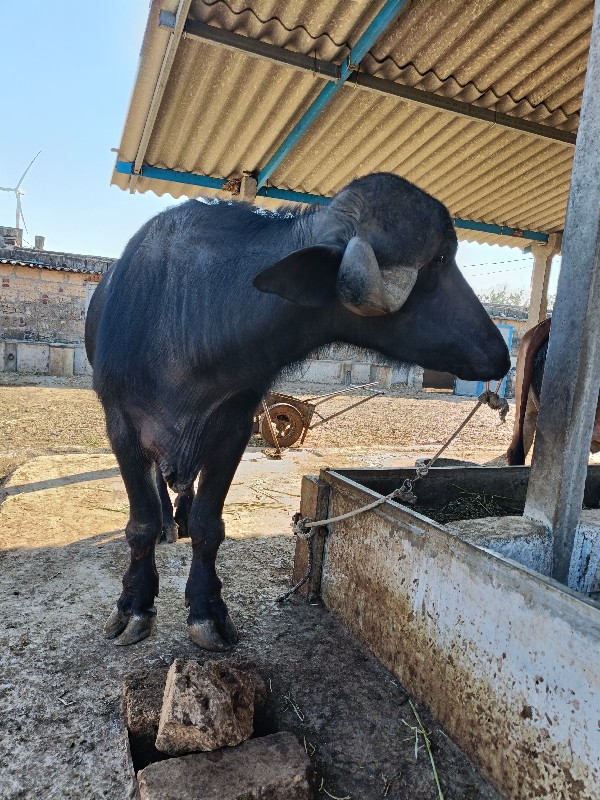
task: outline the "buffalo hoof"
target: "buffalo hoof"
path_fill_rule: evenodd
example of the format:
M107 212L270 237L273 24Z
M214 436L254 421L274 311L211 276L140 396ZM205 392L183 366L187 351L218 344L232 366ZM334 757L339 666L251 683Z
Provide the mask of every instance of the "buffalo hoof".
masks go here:
M173 543L177 542L178 538L178 526L174 521L163 527L161 534L161 539L164 539L168 543Z
M130 618L126 628L120 636L115 641L115 645L122 646L130 645L141 641L151 635L154 630L156 615L139 615L133 614Z
M191 640L197 645L205 649L216 651L224 651L229 649L238 642L239 638L236 627L228 614L224 623L217 623L213 620L207 620L191 623L188 627Z
M121 611L117 606L106 621L103 631L104 638L115 640L115 644L120 646L132 644L142 640L150 635L154 629L155 614L145 615L136 614L128 615Z
M125 629L130 619L130 615L125 614L116 607L111 614L105 624L103 630L103 636L108 639L113 639L120 635Z

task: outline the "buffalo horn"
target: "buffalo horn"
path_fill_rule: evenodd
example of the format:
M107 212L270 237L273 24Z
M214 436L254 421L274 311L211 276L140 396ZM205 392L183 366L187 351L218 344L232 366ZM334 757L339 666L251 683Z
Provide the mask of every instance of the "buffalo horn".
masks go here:
M417 269L407 267L399 267L381 272L372 246L362 237L353 237L346 247L339 270L337 284L338 294L343 305L354 313L363 316L378 316L390 314L399 310L409 296L417 277Z

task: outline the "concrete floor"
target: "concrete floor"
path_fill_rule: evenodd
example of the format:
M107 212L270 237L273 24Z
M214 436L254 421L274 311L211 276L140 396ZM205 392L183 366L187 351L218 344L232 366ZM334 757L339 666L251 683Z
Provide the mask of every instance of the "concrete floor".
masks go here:
M158 546L157 559L161 582L156 635L131 648L119 648L101 638L101 628L118 595L127 555L124 533L127 501L113 456L105 454L72 454L36 458L20 466L9 479L0 511L0 611L4 623L0 635L0 799L128 798L134 792L134 777L128 755L127 737L120 713L120 692L125 675L162 668L176 657L200 658L204 655L187 638L183 593L191 556L188 541ZM290 533L290 515L299 506L300 476L326 465L330 454L301 451L272 462L259 451L246 453L225 507L228 536L220 552L219 565L225 595L243 638L237 652L262 664L280 698L291 685L301 698L308 720L301 723L283 703L279 713L288 715L282 728L321 742L318 754L329 792L367 799L381 797L382 774L392 776L401 761L404 766L387 798L429 797L434 789L427 759L413 760L414 741L406 741L401 716L406 710L406 694L377 663L324 609L299 602L278 606L273 599L288 585L295 543ZM437 757L450 789L449 797L498 798L495 792L441 732ZM298 661L299 653L318 654L311 663L319 678ZM377 732L366 744L361 733L367 716ZM391 466L408 460L396 456L387 463ZM398 715L390 714L390 707L399 707ZM349 685L352 698L342 696ZM425 716L431 731L435 723Z

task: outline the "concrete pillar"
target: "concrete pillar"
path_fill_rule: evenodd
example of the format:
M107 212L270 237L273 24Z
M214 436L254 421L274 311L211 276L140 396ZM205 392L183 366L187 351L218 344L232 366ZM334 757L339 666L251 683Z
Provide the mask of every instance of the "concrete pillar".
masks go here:
M581 510L590 444L600 382L600 224L600 42L600 0L596 1L581 115L573 166L562 252L563 257L541 396L541 405L524 516L543 523L553 532L553 577L562 582L567 582L575 534Z
M562 244L562 237L560 233L554 233L549 235L549 240L547 244L536 243L532 245L531 250L534 257L534 264L531 283L528 324L528 328L532 328L546 318L548 303L548 288L552 259L560 251Z

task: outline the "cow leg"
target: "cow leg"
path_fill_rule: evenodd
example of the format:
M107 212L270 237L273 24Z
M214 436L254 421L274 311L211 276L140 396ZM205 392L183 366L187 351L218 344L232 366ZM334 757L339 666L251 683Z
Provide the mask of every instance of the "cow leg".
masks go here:
M538 415L538 408L532 396L531 390L530 390L527 401L523 424L523 441L524 461L532 446L534 438Z
M157 464L154 465L157 485L162 511L162 524L160 536L160 540L166 540L167 543L173 543L177 541L178 537L177 526L173 514L173 507L166 483Z
M136 432L120 411L113 409L107 409L107 429L113 449L118 461L130 503L130 516L125 531L131 554L129 566L123 577L123 589L115 609L105 624L104 638L115 639L115 644L128 645L146 638L152 631L156 613L153 602L158 593L158 575L155 562L155 546L161 531L162 513L153 462L143 450Z
M253 403L248 413L229 407L229 413L225 415L227 428L217 425L213 428L215 434L209 456L201 470L199 487L191 508L189 519L189 528L192 544L193 557L185 594L189 610L188 622L190 637L195 644L210 650L226 650L238 641L238 635L221 595L222 584L217 575L215 562L218 549L224 538L224 524L222 520L222 511L226 496L251 432Z

